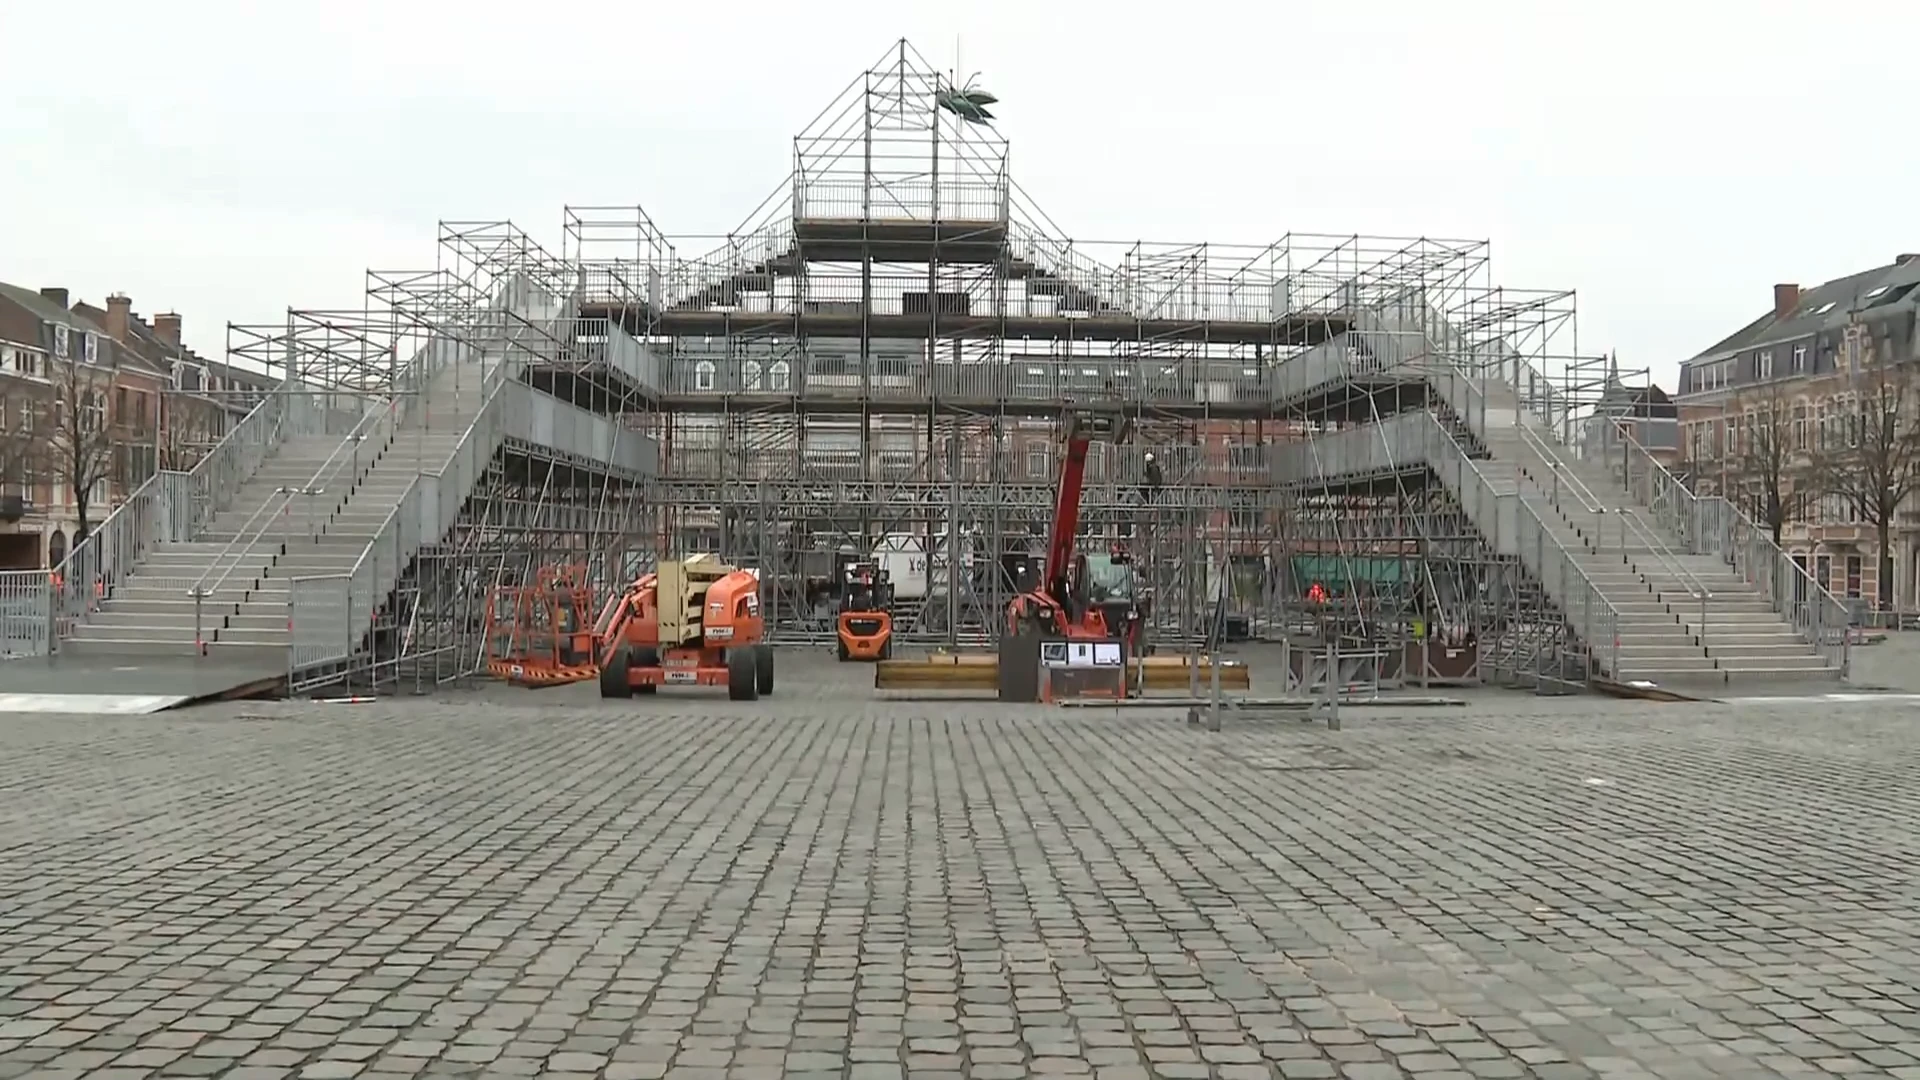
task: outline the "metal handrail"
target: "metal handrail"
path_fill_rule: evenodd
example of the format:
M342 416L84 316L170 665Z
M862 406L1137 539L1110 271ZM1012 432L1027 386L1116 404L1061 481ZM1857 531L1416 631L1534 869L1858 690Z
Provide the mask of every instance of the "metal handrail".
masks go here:
M1611 513L1620 520L1622 547L1629 531L1648 548L1654 559L1683 583L1689 597L1700 602L1701 631L1704 635L1707 622L1707 602L1714 595L1704 581L1682 563L1670 544L1641 518L1636 508L1624 504L1608 507L1559 455L1558 451L1537 433L1521 423L1515 426L1556 475L1556 484L1565 480L1587 511L1599 515Z
M1558 454L1538 433L1533 431L1523 423L1516 423L1515 430L1520 433L1520 438L1536 451L1554 474L1556 485L1565 482L1585 509L1590 513L1601 514L1607 513L1607 507L1593 490L1572 471L1571 467L1561 459Z
M1616 430L1629 450L1638 453L1644 465L1650 467L1650 475L1662 477L1693 511L1691 516L1698 522L1698 506L1706 500L1685 485L1651 453L1623 423L1616 422ZM1744 511L1723 496L1716 496L1716 500L1725 504L1734 520L1754 530L1762 536L1767 544L1784 557L1784 550ZM1844 606L1828 587L1789 559L1788 561L1812 589L1812 593L1822 595L1840 607ZM1713 554L1704 550L1699 554Z
M270 509L283 511L297 489L285 486L276 489L274 495L280 497L277 505L273 495L262 502L188 591L194 602L194 630L196 650L204 656L206 645L203 629L203 607L205 598L220 588L238 565L240 556L235 554L210 587L207 583L208 577L221 568L221 564L233 550L245 540L245 546L240 550L251 550L274 519L274 514L268 514L255 529L255 521Z
M1637 507L1621 506L1614 509L1622 519L1624 524L1634 529L1639 537L1648 544L1656 559L1685 582L1690 582L1689 595L1703 600L1711 597L1712 593L1706 584L1680 561L1678 555L1666 541L1651 527L1641 519Z
M340 469L351 461L358 467L358 448L371 434L360 429L371 421L376 422L390 416L392 408L392 398L384 398L376 401L321 464L317 468L301 491L294 493L312 496L324 493L326 483L338 475ZM352 458L342 457L335 459L350 446L355 450ZM309 537L313 536L313 524L310 519L307 524Z
M361 418L323 462L306 484L297 487L285 486L276 489L273 495L262 503L217 555L190 591L197 596L213 590L204 587L208 577L221 567L223 561L247 540L242 550L249 548L261 538L270 519L254 529L255 521L274 504L274 496L279 496L281 500L278 508L284 508L295 494L316 494L317 490L314 485L328 469L337 454L350 443L357 445L360 426L379 412L371 411ZM214 583L211 589L217 589L226 579L237 565L238 555Z
M250 551L261 540L275 518L268 510L286 511L295 495L314 495L325 489L316 485L324 474L332 476L339 468L334 459L348 445L357 446L364 435L359 429L370 420L385 414L385 409L373 409L361 418L316 470L305 486L281 486L260 505L216 556L205 571L188 591L194 602L195 647L204 655L206 645L204 634L203 611L205 598L219 590L239 565L241 552ZM220 572L210 586L207 581L216 571Z
M1617 634L1620 612L1580 566L1572 553L1547 526L1536 510L1523 499L1515 497L1516 509L1532 519L1536 534L1543 542L1552 544L1561 561L1560 565L1572 573L1587 593L1587 604L1599 606L1598 612L1590 612L1586 624L1578 626L1579 632L1589 652L1596 655L1606 650L1595 640L1596 630L1610 623L1613 627L1613 650L1607 653L1609 661L1608 674L1617 676L1619 663ZM1467 471L1475 475L1481 485L1491 490L1491 483L1474 460L1463 453L1460 460ZM1569 624L1577 624L1574 597L1562 594L1558 599L1562 614ZM1544 561L1538 571L1543 587L1547 585Z

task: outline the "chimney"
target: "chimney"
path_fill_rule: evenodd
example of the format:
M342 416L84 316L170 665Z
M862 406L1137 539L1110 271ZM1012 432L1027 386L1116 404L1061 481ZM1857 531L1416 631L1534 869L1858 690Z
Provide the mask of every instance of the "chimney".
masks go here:
M41 296L64 310L70 308L68 289L56 287L44 287L39 290Z
M155 315L152 320L152 326L156 337L163 342L175 348L180 347L182 319L178 313L168 312Z
M126 344L131 312L131 300L124 293L109 294L106 303L106 327L109 337L117 343Z
M1774 312L1776 320L1786 319L1799 305L1801 292L1799 284L1789 283L1774 285Z

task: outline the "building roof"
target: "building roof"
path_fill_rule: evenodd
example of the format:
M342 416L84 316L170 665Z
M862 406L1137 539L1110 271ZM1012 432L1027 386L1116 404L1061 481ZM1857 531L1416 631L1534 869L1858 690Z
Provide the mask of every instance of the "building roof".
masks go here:
M10 301L32 313L43 321L71 325L85 325L86 319L75 317L74 313L50 300L35 290L0 282L0 297Z
M1677 407L1670 396L1659 386L1629 387L1615 377L1609 380L1596 404L1596 414L1616 416L1630 415L1645 418L1677 418Z
M150 323L138 313L128 312L128 339L123 347L129 352L141 357L158 371L170 371L177 359L203 366L210 373L252 389L271 389L275 382L271 377L256 371L206 359L184 345L175 345L162 339ZM82 300L73 309L104 328L107 312Z
M115 347L102 322L94 318L93 313L98 309L90 309L84 304L78 304L72 309L66 308L46 297L38 291L0 282L0 298L10 301L45 322L65 325L84 332L91 332L109 348ZM133 366L155 373L159 371L152 362L131 349L122 349L123 362L130 361Z
M1770 310L1693 357L1689 362L1716 360L1741 351L1811 336L1825 330L1844 328L1856 310L1865 317L1920 303L1920 257L1904 256L1899 260L1873 269L1839 278L1801 292L1798 305L1783 319Z

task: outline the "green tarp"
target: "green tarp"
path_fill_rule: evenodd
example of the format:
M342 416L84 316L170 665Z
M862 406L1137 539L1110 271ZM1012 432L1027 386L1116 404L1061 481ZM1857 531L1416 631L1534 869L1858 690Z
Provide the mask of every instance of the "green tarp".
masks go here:
M1295 556L1292 560L1292 570L1296 582L1303 588L1317 581L1328 589L1341 590L1356 581L1381 586L1399 586L1406 580L1407 560L1382 556L1356 556L1319 555L1315 556Z

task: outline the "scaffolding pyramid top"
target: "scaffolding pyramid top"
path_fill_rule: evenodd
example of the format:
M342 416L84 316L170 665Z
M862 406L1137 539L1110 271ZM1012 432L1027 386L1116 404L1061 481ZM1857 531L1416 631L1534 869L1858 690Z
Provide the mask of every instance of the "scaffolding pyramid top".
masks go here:
M994 129L993 96L964 72L941 72L903 39L847 86L794 140L793 220L924 222L944 221L1006 222L1008 211L1007 141Z

